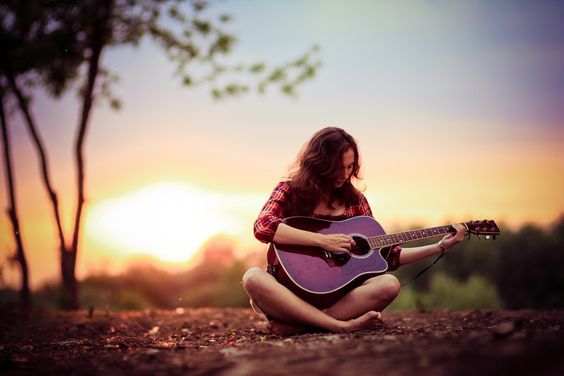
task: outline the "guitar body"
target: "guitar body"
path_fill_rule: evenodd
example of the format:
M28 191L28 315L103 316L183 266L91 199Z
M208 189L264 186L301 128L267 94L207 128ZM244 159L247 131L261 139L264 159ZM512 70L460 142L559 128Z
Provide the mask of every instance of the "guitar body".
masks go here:
M359 216L341 221L332 221L303 217L288 217L283 222L292 227L322 234L346 234L352 236L357 245L350 255L346 253L337 254L325 251L321 248L304 246L286 245L271 243L268 250L267 258L269 264L275 266L271 272L279 282L288 288L298 296L319 308L326 308L333 304L345 294L369 278L383 273L388 269L388 264L381 254L381 248L371 248L366 238L386 234L378 222L371 217L365 216Z

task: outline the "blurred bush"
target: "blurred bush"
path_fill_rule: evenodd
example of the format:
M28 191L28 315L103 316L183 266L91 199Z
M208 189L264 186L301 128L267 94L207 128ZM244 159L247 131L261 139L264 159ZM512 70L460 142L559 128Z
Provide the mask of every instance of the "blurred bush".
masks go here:
M398 298L397 307L413 307L415 301L436 306L440 296L446 297L446 290L451 289L455 291L463 285L474 286L473 289L487 288L479 284L484 283L495 290L501 304L500 307L512 309L531 308L535 309L564 308L564 232L564 216L558 219L553 226L545 230L533 225L526 225L517 231L510 231L500 224L501 234L495 241L477 239L473 237L453 249L428 271L405 287ZM393 273L403 282L409 280L433 260L427 260L403 267ZM448 278L452 286L445 288L448 280L440 281L444 277ZM454 304L443 306L447 308L457 308ZM429 295L434 293L438 296L433 298Z
M426 309L445 308L458 310L471 309L499 309L503 307L503 304L494 285L485 278L478 275L472 275L464 281L460 281L441 272L434 274L431 278L429 290L418 292L409 287L401 291L399 296L390 307L390 309Z

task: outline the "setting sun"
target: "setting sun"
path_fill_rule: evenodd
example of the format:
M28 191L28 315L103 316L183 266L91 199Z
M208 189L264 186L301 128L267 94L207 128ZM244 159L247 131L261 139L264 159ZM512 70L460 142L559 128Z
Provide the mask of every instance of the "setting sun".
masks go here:
M86 222L86 228L90 235L106 245L128 254L146 254L167 262L183 262L189 259L207 239L217 234L233 234L240 231L241 222L225 212L224 198L217 194L210 194L181 183L161 183L130 193L118 198L105 201L93 206Z

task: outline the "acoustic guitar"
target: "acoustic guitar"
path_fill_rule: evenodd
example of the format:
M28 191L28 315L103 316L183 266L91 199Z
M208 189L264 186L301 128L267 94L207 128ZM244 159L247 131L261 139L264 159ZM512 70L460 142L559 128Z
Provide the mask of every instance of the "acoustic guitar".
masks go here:
M303 299L320 308L325 308L330 306L346 293L370 278L384 273L388 270L388 265L382 254L397 245L417 240L441 236L455 232L454 228L450 225L415 230L391 234L386 234L382 227L374 218L367 216L359 216L340 221L332 221L299 216L284 219L283 223L295 228L325 234L346 234L351 236L357 245L349 253L341 252L332 252L316 247L270 243L267 254L269 272L282 284ZM469 234L483 235L487 238L494 238L501 232L495 222L490 220L464 222Z

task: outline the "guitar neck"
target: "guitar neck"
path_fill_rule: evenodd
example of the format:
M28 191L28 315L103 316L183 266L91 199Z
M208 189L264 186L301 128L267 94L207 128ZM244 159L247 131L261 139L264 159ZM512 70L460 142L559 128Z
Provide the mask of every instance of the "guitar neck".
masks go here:
M400 244L412 241L446 235L446 234L455 232L455 229L450 225L443 226L433 227L430 228L414 230L392 234L381 235L368 237L368 242L371 248L380 248L388 246Z

